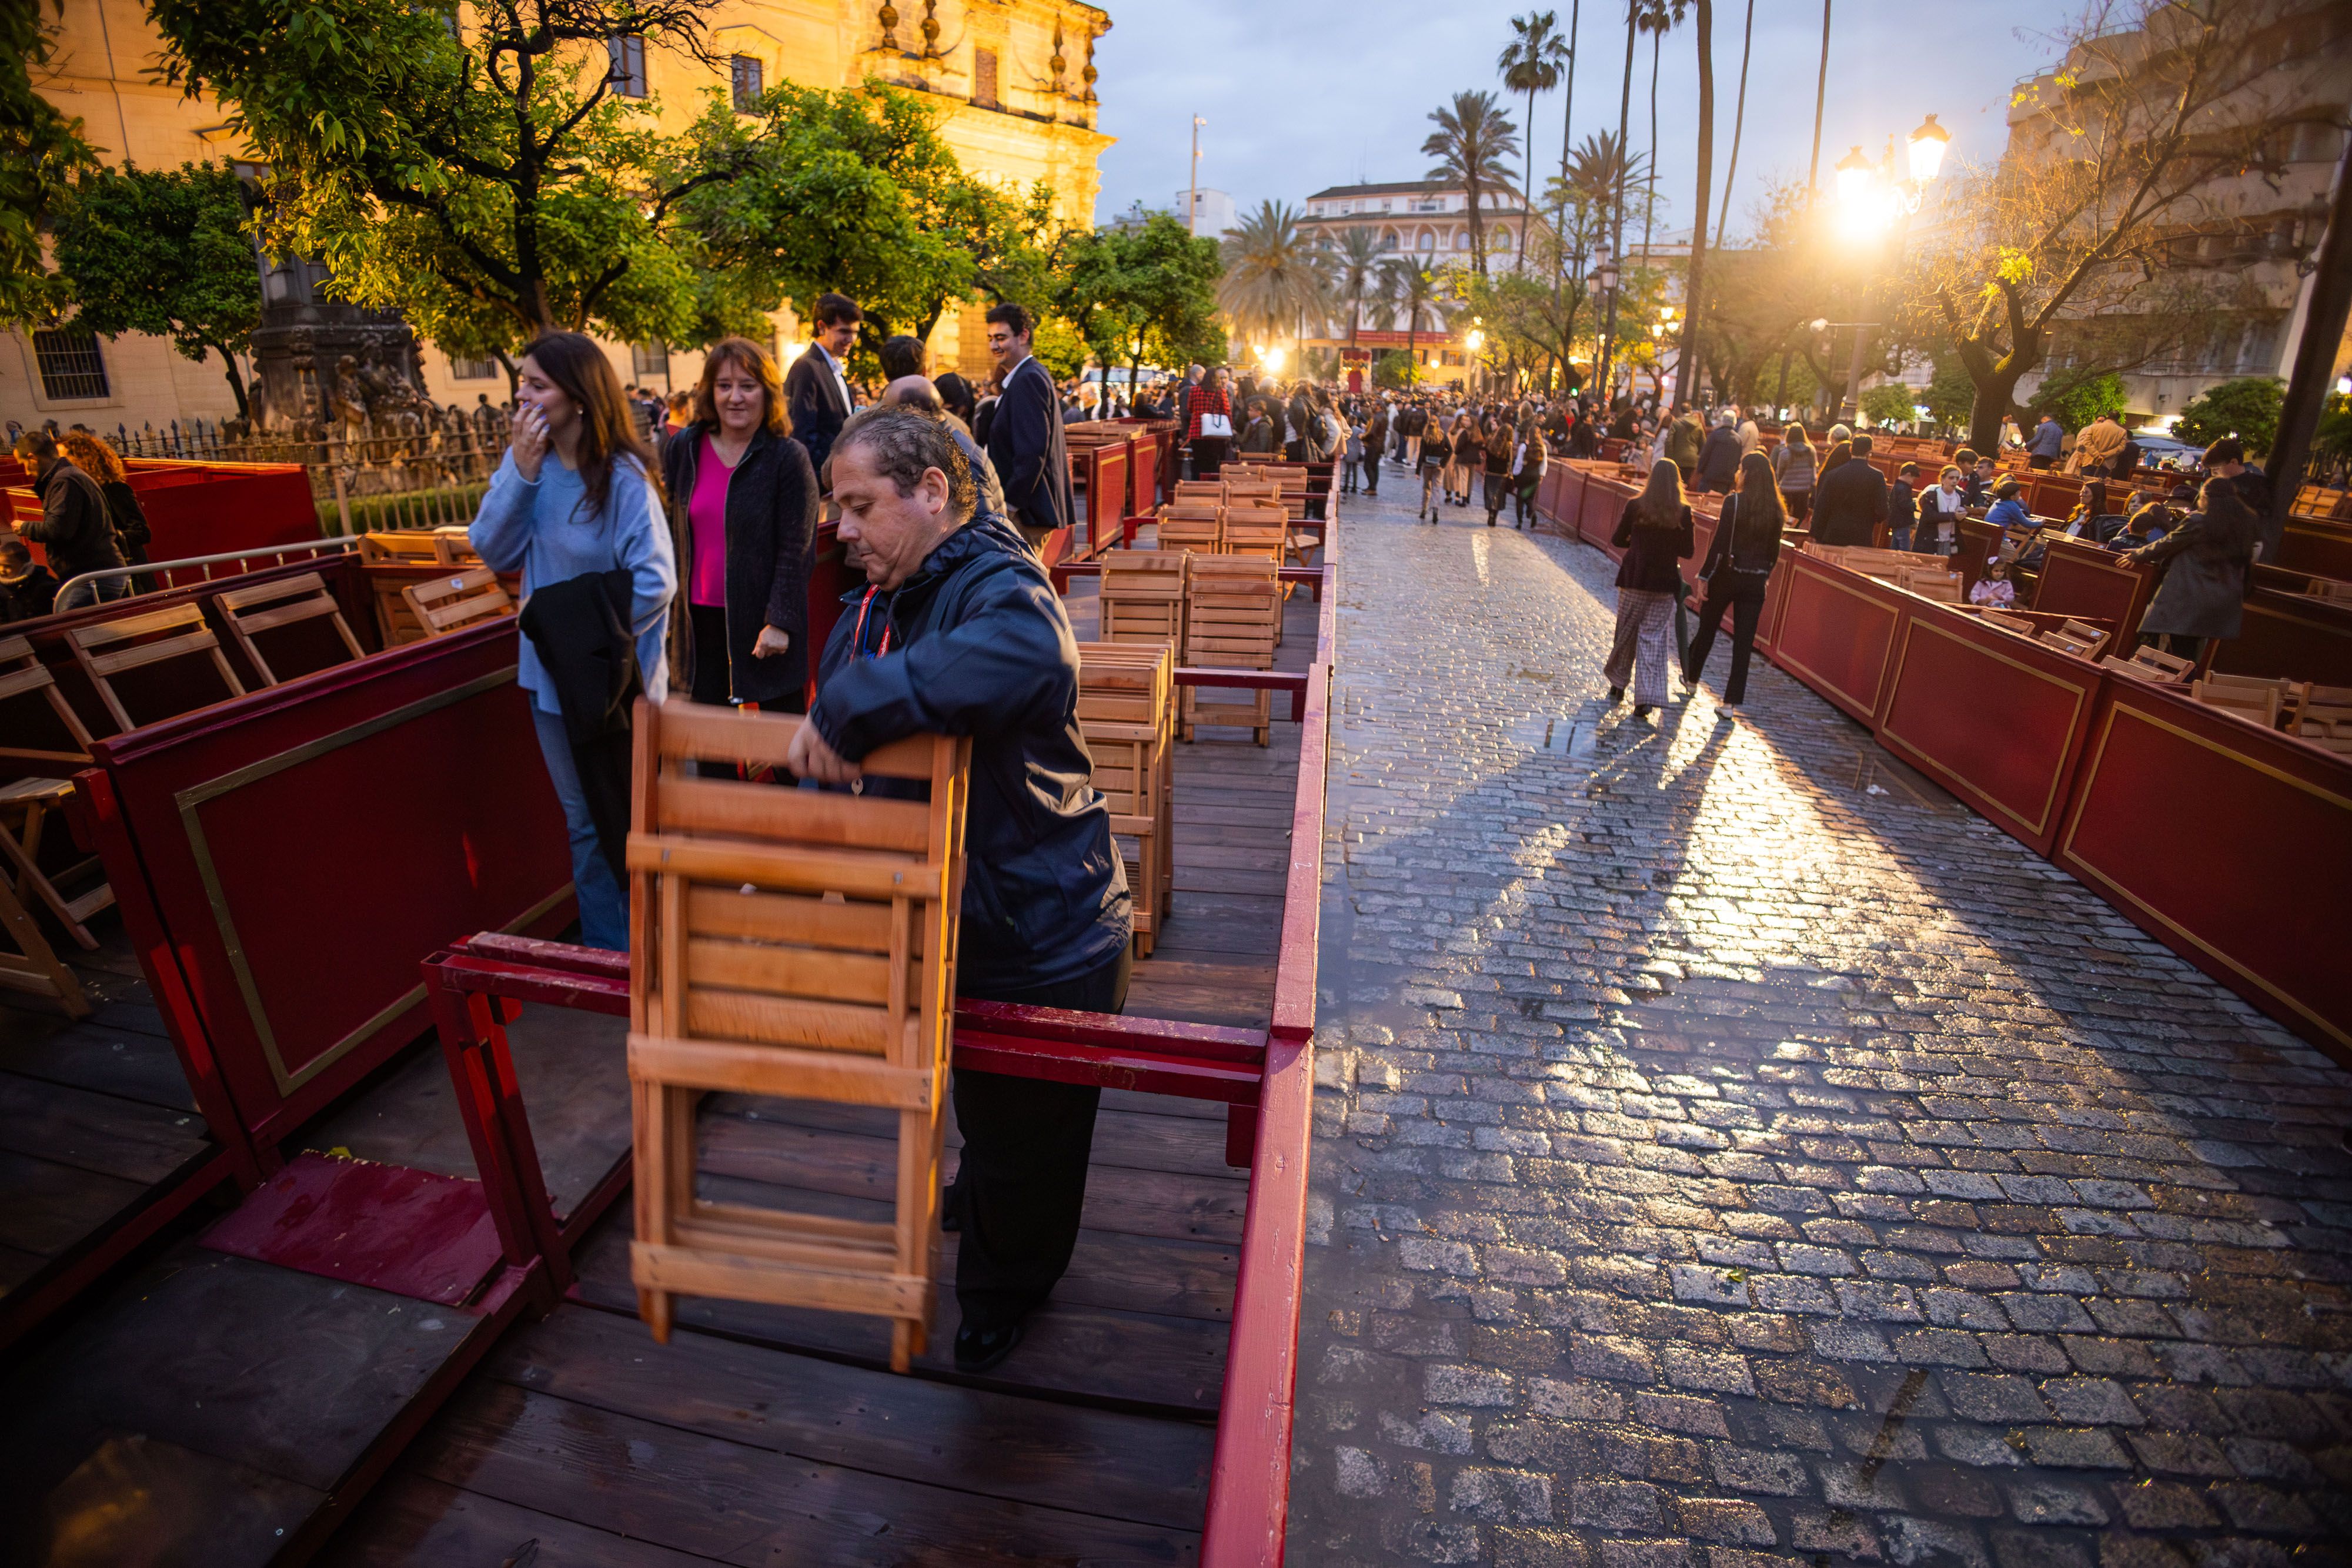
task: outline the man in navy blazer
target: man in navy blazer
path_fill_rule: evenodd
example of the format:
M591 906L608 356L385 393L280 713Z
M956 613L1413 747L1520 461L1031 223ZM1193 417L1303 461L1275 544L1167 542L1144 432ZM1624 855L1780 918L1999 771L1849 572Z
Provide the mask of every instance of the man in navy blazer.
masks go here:
M830 489L825 465L835 439L856 406L843 369L863 317L856 303L838 293L827 293L815 301L814 341L792 363L783 382L792 434L805 446L823 487Z
M998 367L1003 388L986 438L987 454L1002 484L1010 518L1035 551L1054 529L1073 525L1075 513L1058 392L1052 374L1031 355L1034 320L1023 306L1005 302L987 311L988 346Z

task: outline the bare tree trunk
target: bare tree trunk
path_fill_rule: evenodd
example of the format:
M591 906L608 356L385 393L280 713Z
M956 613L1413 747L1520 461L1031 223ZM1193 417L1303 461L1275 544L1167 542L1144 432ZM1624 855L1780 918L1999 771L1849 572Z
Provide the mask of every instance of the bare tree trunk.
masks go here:
M1822 37L1817 82L1816 110L1814 119L1805 205L1810 212L1818 193L1818 168L1825 99L1828 56L1831 36L1832 0L1823 0Z
M1711 194L1714 122L1714 89L1711 46L1712 0L1696 0L1695 23L1698 78L1697 164L1695 216L1685 287L1685 310L1678 357L1677 396L1682 402L1696 405L1705 260L1706 252L1706 221Z
M1737 162L1744 125L1744 103L1752 41L1754 0L1748 0L1734 132L1722 201L1718 214L1714 244L1718 250L1722 247L1737 170Z
M1611 251L1622 267L1627 161L1624 152L1629 130L1630 100L1637 34L1638 13L1632 1L1628 0L1625 68L1622 79L1618 144L1619 152ZM1611 361L1614 354L1618 289L1611 289L1596 379L1603 414L1609 412Z

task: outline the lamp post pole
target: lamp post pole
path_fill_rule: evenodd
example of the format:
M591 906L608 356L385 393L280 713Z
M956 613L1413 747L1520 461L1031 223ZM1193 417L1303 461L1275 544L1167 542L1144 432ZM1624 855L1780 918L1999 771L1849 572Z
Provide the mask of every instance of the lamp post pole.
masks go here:
M1188 193L1188 236L1197 237L1198 189L1199 131L1206 123L1202 118L1196 115L1192 118L1192 150L1190 164L1190 187Z

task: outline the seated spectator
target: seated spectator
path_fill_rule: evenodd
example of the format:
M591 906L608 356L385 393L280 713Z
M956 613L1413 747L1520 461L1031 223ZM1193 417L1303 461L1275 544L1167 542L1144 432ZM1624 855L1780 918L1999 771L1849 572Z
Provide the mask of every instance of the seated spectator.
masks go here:
M2008 579L2008 566L1996 557L1988 562L1985 573L1969 591L1969 602L2000 609L2011 609L2015 602L2015 588Z
M2032 532L2036 527L2033 517L2020 499L2021 486L2016 478L2003 478L1993 488L1993 503L1987 514L1986 520L2000 528L2011 537L2021 539Z
M2178 522L2177 517L2168 507L2159 503L2151 503L2134 509L2121 530L2105 542L2105 548L2118 553L2138 549L2164 537Z
M47 566L34 564L29 548L22 538L10 534L0 537L0 624L37 618L49 614L60 582Z

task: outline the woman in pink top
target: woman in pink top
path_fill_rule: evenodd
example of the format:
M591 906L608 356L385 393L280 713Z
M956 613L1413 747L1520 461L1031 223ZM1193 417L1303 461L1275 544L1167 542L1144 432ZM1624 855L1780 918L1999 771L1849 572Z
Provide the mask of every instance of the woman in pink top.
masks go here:
M805 712L809 669L807 597L819 509L815 476L805 447L792 436L780 373L765 350L744 338L728 338L709 350L693 402L693 422L665 443L662 458L685 613L671 616L671 687L702 703L754 705L767 711Z

